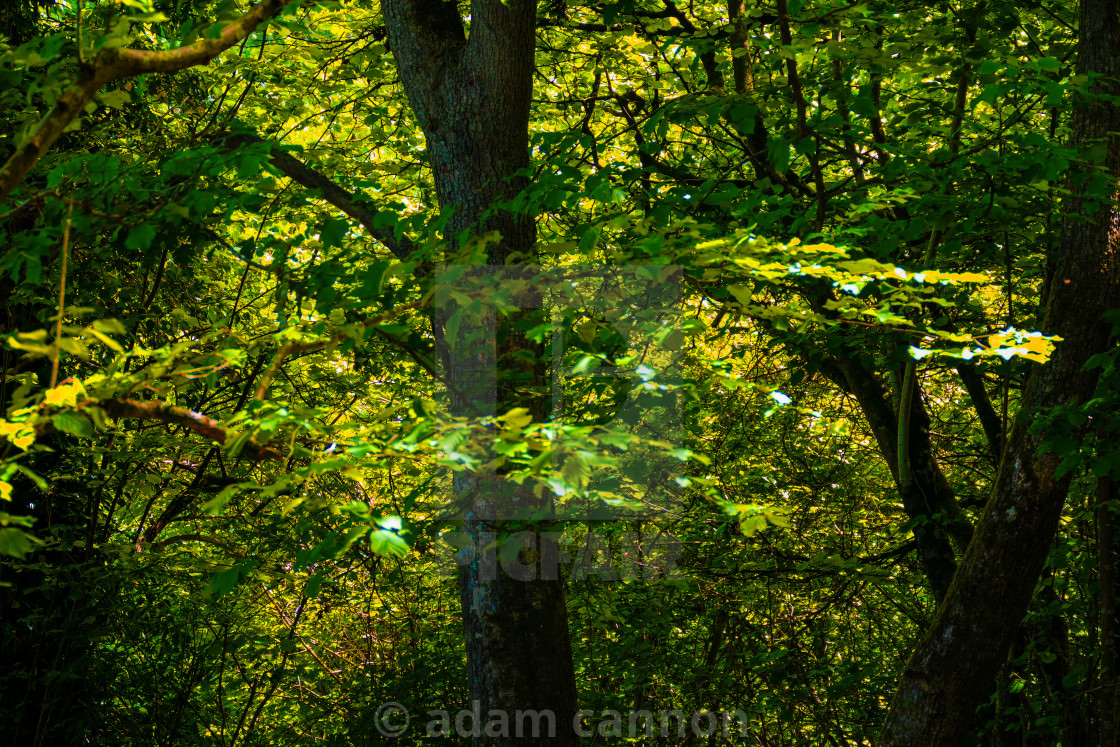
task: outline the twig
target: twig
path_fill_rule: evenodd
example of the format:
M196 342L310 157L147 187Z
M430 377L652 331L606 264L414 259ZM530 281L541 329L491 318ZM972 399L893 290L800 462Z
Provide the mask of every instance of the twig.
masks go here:
M207 437L220 444L225 444L233 434L216 420L186 409L174 406L160 400L141 401L129 399L112 398L104 400L89 400L78 404L78 408L93 407L101 409L109 416L116 419L131 418L156 421L178 425ZM253 439L249 439L242 448L242 453L255 460L272 459L284 459L283 455ZM46 420L35 426L36 435L41 436L53 431L54 425L52 421Z
M74 202L72 194L71 196L67 218L64 227L62 249L60 287L59 291L58 314L55 335L55 348L53 352L53 356L50 383L51 390L56 386L61 350L60 342L61 337L65 297L65 289L68 259L68 243Z
M255 394L256 399L263 400L272 381L289 355L305 352L311 352L324 349L352 337L350 333L340 332L325 340L303 343L290 342L281 347L272 363L262 376L260 383ZM406 311L420 308L428 302L428 295L423 298L403 305L376 316L364 322L362 326L367 330Z
M76 0L76 25L77 47L77 53L79 65L84 65L85 63L82 47L82 21L81 17L82 11L82 5L81 0Z

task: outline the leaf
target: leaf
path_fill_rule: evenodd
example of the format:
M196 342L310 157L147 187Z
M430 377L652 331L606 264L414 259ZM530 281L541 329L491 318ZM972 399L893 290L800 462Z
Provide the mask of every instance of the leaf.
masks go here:
M753 291L751 287L743 285L733 285L728 287L728 292L744 307L748 307L751 302Z
M532 423L533 417L528 408L522 407L518 407L512 409L497 419L511 428L519 430Z
M83 414L73 411L66 411L54 416L53 421L56 427L63 432L76 436L84 438L91 438L94 434L94 427L92 422Z
M48 491L48 484L44 478L24 465L20 464L16 464L14 468L30 479L40 491Z
M155 226L145 223L131 229L125 241L126 248L135 251L141 251L147 249L151 244L156 234L156 230Z
M254 148L244 152L238 163L237 178L247 180L254 178L260 173L262 163L268 156L258 148ZM221 26L216 26L220 30Z
M109 336L102 332L93 328L87 330L91 334L108 347L115 352L124 352L123 348L119 343Z
M408 554L410 548L408 544L404 539L394 532L382 529L378 529L370 534L370 542L372 550L381 555L402 558Z
M25 450L35 441L35 433L31 425L25 422L11 422L0 420L0 437L8 441L18 448Z
M318 596L324 577L322 572L311 577L307 582L304 592L304 596L309 599L312 599Z
M340 247L342 239L349 229L350 225L348 221L339 219L327 220L320 232L320 240L324 246L333 247Z
M393 515L375 520L379 527L389 531L400 531L403 526L402 520L399 516Z
M85 394L85 390L81 383L76 380L60 384L52 389L48 390L44 398L44 404L49 407L73 407L77 402L77 398L79 394Z
M123 110L125 104L131 102L131 97L128 91L117 90L100 93L97 97L102 104L111 108L119 110Z
M250 571L257 566L257 560L245 560L228 569L215 574L206 590L216 596L222 596L228 593L247 576Z
M38 541L35 537L19 529L12 527L0 528L0 554L21 559L25 558Z

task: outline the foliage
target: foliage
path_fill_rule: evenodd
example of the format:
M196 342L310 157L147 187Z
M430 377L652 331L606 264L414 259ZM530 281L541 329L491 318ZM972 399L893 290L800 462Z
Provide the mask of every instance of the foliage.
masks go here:
M440 290L435 265L477 265L497 234L446 241L425 138L408 107L375 2L280 3L210 63L129 71L91 96L4 202L0 289L5 300L0 471L5 730L29 744L367 744L377 740L376 708L395 700L415 714L468 707L451 542L459 525L451 481L486 464L588 513L560 528L573 554L601 539L598 561L652 563L645 554L666 532L681 544L676 574L637 581L565 570L581 706L591 710L744 710L760 744L872 743L908 652L933 618L937 594L918 550L925 537L976 521L998 470L989 448L1006 437L1028 373L1061 342L1039 330L1072 164L1103 160L1104 150L1069 148L1069 112L1086 102L1088 78L1073 71L1075 8L1069 3L844 3L825 0L676 4L659 0L540 4L528 188L496 210L535 216L541 268L642 267L650 276L551 318L518 315L513 294L561 294L554 284L513 286L503 277L482 296L509 329L554 349L560 417L536 421L526 410L475 418L452 417L432 321ZM1097 727L1100 662L1093 478L1120 477L1115 446L1116 354L1093 360L1105 375L1093 401L1037 418L1075 483L1044 581L974 737L1065 744ZM18 155L103 50L169 50L221 40L247 3L57 0L0 11L8 41L0 50L2 158ZM899 453L890 454L856 380L875 383L896 418L909 365L917 382L912 417L955 508L916 511L899 495ZM1089 213L1109 203L1113 185L1100 173ZM642 298L645 288L670 284L678 298Z

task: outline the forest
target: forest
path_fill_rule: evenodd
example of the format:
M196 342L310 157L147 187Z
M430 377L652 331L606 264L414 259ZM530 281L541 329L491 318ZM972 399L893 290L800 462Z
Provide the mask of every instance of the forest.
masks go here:
M59 746L674 745L1110 746L1120 743L1117 606L1120 538L1120 14L1113 0L5 0L0 18L0 745Z

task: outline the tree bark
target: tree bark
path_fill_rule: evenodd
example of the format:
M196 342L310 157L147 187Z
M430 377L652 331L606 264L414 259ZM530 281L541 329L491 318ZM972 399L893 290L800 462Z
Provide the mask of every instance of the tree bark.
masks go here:
M1068 202L1055 281L1048 300L1044 331L1063 337L1048 363L1034 371L1023 394L1023 409L1009 436L993 492L933 625L907 664L880 738L880 745L961 745L972 726L975 708L985 698L1030 601L1058 524L1072 475L1055 475L1062 458L1045 448L1046 432L1031 431L1032 416L1064 406L1075 407L1093 397L1098 372L1081 370L1089 357L1106 349L1111 329L1101 316L1120 304L1120 215L1113 200L1094 199L1086 193L1093 174L1102 170L1114 181L1120 172L1120 105L1098 100L1077 110L1073 124L1075 145L1084 146L1095 140L1107 143L1104 167L1085 165L1086 177ZM1120 92L1120 23L1113 0L1083 0L1081 4L1078 72L1103 74L1092 92L1114 97Z
M455 3L436 0L383 0L383 8L390 44L411 106L424 133L440 207L450 215L445 233L453 253L465 232L499 232L500 240L487 244L486 265L510 265L534 254L535 219L494 208L495 204L515 196L528 182L514 173L529 166L528 128L535 49L535 3L531 0L476 0L472 2L469 39ZM500 474L462 473L454 479L455 500L466 509L464 527L474 546L474 558L460 566L459 579L467 651L470 700L485 725L496 711L510 722L506 734L473 734L473 743L499 746L539 744L544 739L559 745L579 744L573 727L576 693L562 582L543 569L539 525L518 524L537 540L535 558L522 552L513 575L484 548L514 529L502 519L499 494L514 492L522 504L537 502L537 509L548 509L549 497L534 497L531 491L505 485ZM460 325L454 346L444 336L449 311L433 313L433 327L448 375L452 414L469 417L501 413L524 406L541 419L543 403L508 383L516 367L509 354L525 347L524 340L513 339L495 349L493 320ZM537 738L527 727L518 734L518 712L545 712ZM474 335L469 348L461 341Z
M1111 505L1116 493L1115 486L1109 475L1099 477L1096 508L1098 575L1100 587L1100 625L1099 629L1101 652L1100 668L1099 725L1100 745L1116 745L1118 735L1117 710L1116 642L1117 600L1115 580L1113 523L1111 516Z

